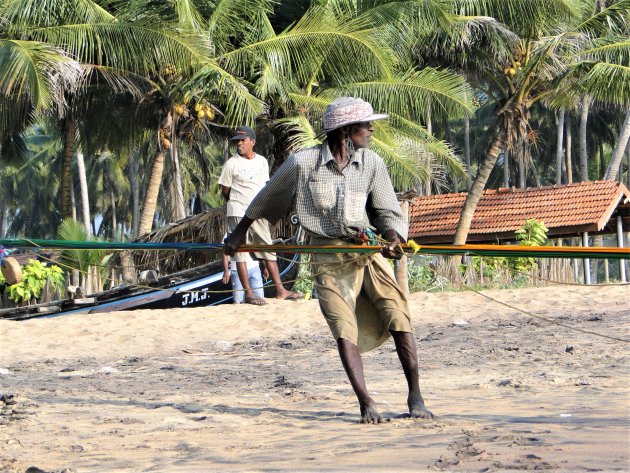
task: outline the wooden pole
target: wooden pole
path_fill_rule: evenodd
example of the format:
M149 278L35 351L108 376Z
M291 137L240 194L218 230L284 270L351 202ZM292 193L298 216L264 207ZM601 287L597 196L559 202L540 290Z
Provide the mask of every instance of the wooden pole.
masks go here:
M584 257L583 261L584 273L584 283L587 285L591 285L590 263L590 259ZM582 247L588 247L589 245L588 232L583 232L582 239Z
M623 248L624 246L624 239L622 218L619 214L617 217L617 239L618 247ZM625 260L621 259L623 260L619 260L620 270L620 280L624 283L628 282L627 278L626 269L626 265Z
M403 291L407 295L409 295L408 272L408 261L406 253L400 260L394 260L394 266L395 276L396 280ZM409 223L410 220L409 211L409 202L405 200L400 202L400 206L403 214Z

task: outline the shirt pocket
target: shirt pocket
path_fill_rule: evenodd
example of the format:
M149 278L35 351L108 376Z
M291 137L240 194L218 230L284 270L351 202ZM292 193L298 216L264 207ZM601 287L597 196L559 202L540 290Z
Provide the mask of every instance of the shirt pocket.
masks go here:
M322 181L311 181L308 183L315 207L320 210L329 210L335 206L336 202L336 193L332 182Z
M347 192L345 200L345 217L347 222L352 222L363 223L366 211L365 209L367 200L367 194L364 192Z

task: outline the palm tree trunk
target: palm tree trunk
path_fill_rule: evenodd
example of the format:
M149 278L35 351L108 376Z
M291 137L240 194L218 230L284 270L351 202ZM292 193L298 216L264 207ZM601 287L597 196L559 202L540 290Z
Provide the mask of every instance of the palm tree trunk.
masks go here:
M432 127L432 123L431 112L430 107L427 112L427 121L426 125L427 131L430 136L433 136ZM424 184L424 195L429 196L432 194L431 183L430 177Z
M129 170L131 187L132 207L132 220L131 224L133 237L137 236L138 232L140 217L140 189L138 179L138 153L132 152L130 155Z
M74 185L70 185L70 195L71 211L70 218L73 220L77 220L76 203Z
M116 213L117 211L116 201L113 188L113 184L112 186L110 182L110 200L112 219L111 217L112 224L111 222L112 228L112 237L114 241L118 238L117 233L117 226L118 226Z
M503 187L505 188L509 188L510 186L510 169L509 165L510 155L509 149L506 148L504 151L503 175Z
M179 164L179 154L177 151L177 143L176 126L180 116L176 115L173 118L173 122L171 126L171 158L173 161L173 167L175 171L173 175L173 196L175 200L175 205L172 207L175 209L174 218L175 221L186 218L186 206L184 200L184 192L182 175Z
M173 212L172 215L173 221L178 221L186 217L186 210L184 202L183 187L183 182L181 174L177 148L176 131L175 127L178 120L179 116L175 115L172 120L171 137L171 156L174 172L171 178L170 187L169 185Z
M523 189L524 188L526 187L526 183L527 171L525 160L525 156L523 155L519 161L519 170L518 168L519 176L519 188Z
M465 201L460 217L453 242L456 245L461 245L466 243L467 238L475 211L480 199L491 172L495 165L500 153L506 146L506 133L503 121L500 121L495 127L494 137L486 152L484 159L480 166L474 181Z
M626 115L626 116L613 151L612 157L606 172L604 179L616 180L619 173L619 169L625 149L626 149L630 135L630 108Z
M67 117L65 123L64 138L62 156L61 185L61 200L60 204L61 210L61 215L63 219L72 218L73 210L71 195L73 183L72 182L72 157L74 149L75 135L75 123L72 117Z
M77 169L80 186L81 200L81 215L84 226L86 230L86 234L88 237L92 235L90 220L89 197L86 172L85 167L84 156L80 146L78 146L76 155L77 159Z
M153 223L162 177L164 166L164 154L161 148L159 146L155 153L148 185L140 220L137 237L151 231Z
M0 238L4 239L6 235L7 227L7 207L6 203L4 199L3 198L0 202Z
M573 148L572 150L573 142L573 136L571 133L571 117L569 116L566 121L567 135L567 184L573 184Z
M582 182L589 181L588 170L587 141L587 125L590 102L590 98L586 96L583 100L582 107L580 114L579 131L579 146L580 168L580 177Z
M172 117L170 112L165 115L160 124L157 135L158 142L156 152L155 152L150 176L145 197L138 230L138 236L151 232L156 208L163 175L165 158L163 148L162 135L170 136L172 128Z
M445 128L446 126L446 132L448 143L453 144L454 142L452 128L448 119L446 119ZM451 177L452 183L452 192L457 193L459 189L459 180L458 178L454 173Z
M565 116L564 109L560 109L558 113L557 136L556 159L556 185L560 185L562 182L562 166L564 154L563 151L564 122Z
M467 180L466 186L467 190L470 190L472 184L471 169L470 143L470 122L467 117L464 121L464 154L466 166Z

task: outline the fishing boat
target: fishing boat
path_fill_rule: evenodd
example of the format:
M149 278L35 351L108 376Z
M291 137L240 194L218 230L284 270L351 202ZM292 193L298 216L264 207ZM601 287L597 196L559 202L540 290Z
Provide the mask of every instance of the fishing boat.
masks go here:
M152 309L161 309L211 306L233 302L231 283L223 284L223 264L220 260L197 265L193 268L171 272L167 270L173 267L173 263L165 265L163 260L161 270L169 273L159 277L157 271L147 271L148 276L136 283L122 283L109 289L84 296L78 292L62 299L36 304L0 309L0 319L19 320L40 317L52 317L75 313L96 314L123 310ZM178 241L190 240L187 236L190 231L204 226L217 227L224 218L216 219L216 210L202 215L196 215L139 239L138 242L164 242L166 235L179 234ZM287 288L291 288L297 276L299 267L299 254L278 252L278 264L281 278ZM294 217L282 226L271 230L277 235L281 231L291 230L293 236L286 239L278 238L277 243L299 243L301 231ZM275 297L275 289L271 280L265 280L265 297ZM200 261L201 251L193 251L187 260ZM204 234L203 237L214 237L219 241L215 234L223 229L213 229L213 234ZM150 256L160 260L155 252ZM208 258L207 252L203 257Z
M150 309L161 309L212 306L232 302L231 282L225 285L222 281L223 271L222 262L218 261L189 270L163 276L152 282L146 282L141 285L131 285L123 284L108 290L92 294L87 297L71 297L49 302L5 309L0 309L0 319L19 320L39 317L56 316L74 313L84 313L95 314L125 310ZM280 273L286 287L290 287L298 272L298 254L284 254L285 259L279 259ZM275 297L274 287L271 281L265 281L265 297Z

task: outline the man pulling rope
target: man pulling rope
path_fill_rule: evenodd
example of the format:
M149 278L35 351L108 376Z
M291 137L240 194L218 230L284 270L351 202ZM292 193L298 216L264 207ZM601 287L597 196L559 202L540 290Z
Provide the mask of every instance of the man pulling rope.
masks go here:
M340 246L363 243L359 236L373 230L387 241L381 252L356 258L350 253L313 253L313 261L319 269L314 281L321 310L337 342L341 360L358 399L363 423L379 423L383 420L366 388L360 353L379 347L392 334L409 388L407 401L410 417L433 418L432 413L426 409L419 387L417 350L406 296L396 282L390 266L383 257L398 259L403 255L398 246L407 236L407 223L400 209L385 163L376 153L368 150L373 132L372 121L387 118L387 114L375 114L370 104L358 98L345 97L333 101L324 112L324 127L327 137L323 144L296 153L290 156L247 208L245 215L225 241L225 253L233 256L246 238L247 231L254 221L263 218L273 222L284 216L294 202L300 223L310 237L311 244Z

